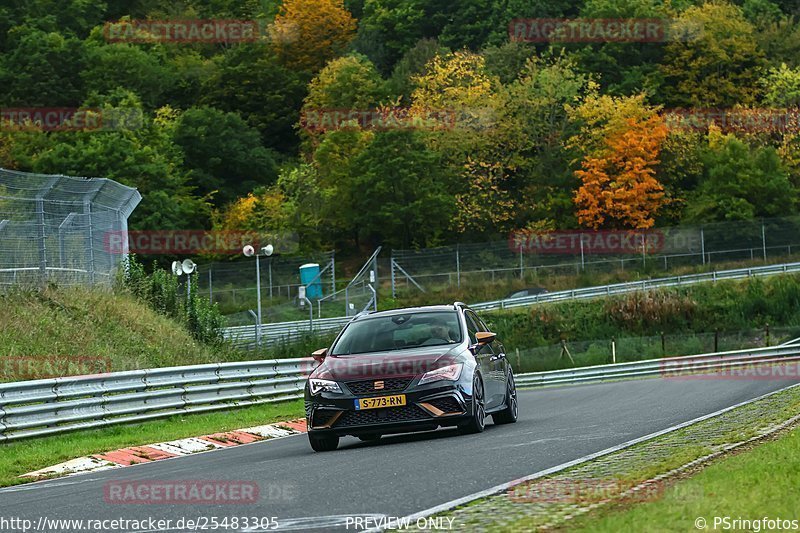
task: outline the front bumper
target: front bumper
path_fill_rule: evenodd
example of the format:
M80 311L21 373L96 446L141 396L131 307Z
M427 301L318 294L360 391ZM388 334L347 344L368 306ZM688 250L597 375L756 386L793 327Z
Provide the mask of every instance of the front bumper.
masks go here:
M431 430L444 426L453 426L463 422L471 416L471 392L459 382L445 381L432 383L420 386L415 384L419 379L414 379L405 389L393 391L377 391L361 394L352 394L349 388L343 387L344 394L323 393L313 397L306 389L306 416L309 432L319 435L332 434L341 436L348 435L384 434ZM403 393L406 397L406 406L356 410L355 406L357 399L385 396L391 396Z

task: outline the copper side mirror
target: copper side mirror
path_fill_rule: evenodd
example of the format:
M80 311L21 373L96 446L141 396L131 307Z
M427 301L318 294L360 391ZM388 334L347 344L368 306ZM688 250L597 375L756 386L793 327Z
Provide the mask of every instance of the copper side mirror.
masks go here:
M477 332L476 335L477 342L479 345L483 345L492 343L497 337L496 333L490 332Z
M321 363L323 362L327 354L328 350L327 348L323 348L315 351L311 354L313 359L318 362Z

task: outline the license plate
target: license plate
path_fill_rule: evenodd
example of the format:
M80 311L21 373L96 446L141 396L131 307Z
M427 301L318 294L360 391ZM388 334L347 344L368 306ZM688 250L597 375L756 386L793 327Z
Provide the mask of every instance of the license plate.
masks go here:
M355 410L372 409L407 405L406 404L406 395L395 395L393 396L389 396L368 398L356 399L355 402Z

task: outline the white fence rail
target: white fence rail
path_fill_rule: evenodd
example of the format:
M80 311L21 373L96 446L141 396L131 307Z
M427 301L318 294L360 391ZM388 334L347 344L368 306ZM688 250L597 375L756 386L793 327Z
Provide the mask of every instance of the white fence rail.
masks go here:
M43 436L74 430L167 417L178 414L208 411L301 398L306 378L315 365L311 358L201 365L143 370L88 376L69 377L0 384L0 442ZM533 387L594 382L652 376L683 377L693 373L742 367L746 365L800 361L800 346L778 346L765 348L605 365L535 373L520 374L516 377L519 387Z

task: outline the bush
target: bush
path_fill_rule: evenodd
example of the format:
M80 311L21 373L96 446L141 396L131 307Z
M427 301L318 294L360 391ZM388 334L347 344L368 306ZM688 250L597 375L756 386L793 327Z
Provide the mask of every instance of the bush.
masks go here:
M215 304L211 304L203 297L194 292L187 298L180 292L178 277L154 264L152 273L148 274L141 263L136 260L135 256L131 255L123 266L117 284L118 288L125 290L160 314L176 319L185 325L195 339L206 344L215 344L221 342L224 319ZM197 287L197 274L193 274L192 286Z

